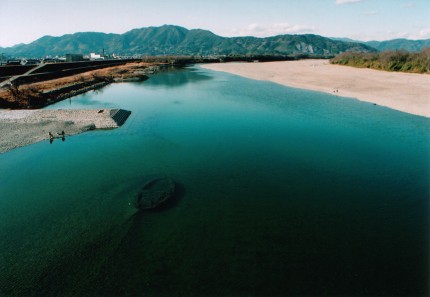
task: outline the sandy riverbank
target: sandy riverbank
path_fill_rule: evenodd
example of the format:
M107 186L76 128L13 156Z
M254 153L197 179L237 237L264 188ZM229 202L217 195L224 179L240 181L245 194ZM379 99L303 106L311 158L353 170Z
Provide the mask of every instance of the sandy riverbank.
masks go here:
M398 73L356 68L329 64L329 60L301 60L297 61L257 63L224 63L203 65L202 67L213 70L226 72L258 80L266 80L292 87L325 92L338 96L355 98L359 100L373 103L416 115L430 117L430 75L422 74Z
M111 117L117 110L104 109L100 110L0 110L0 129L1 133L0 142L0 154L16 148L45 140L50 141L49 131L58 138L53 141L61 141L61 136L57 134L64 130L66 137L90 130L99 129L107 129L116 128L120 125Z

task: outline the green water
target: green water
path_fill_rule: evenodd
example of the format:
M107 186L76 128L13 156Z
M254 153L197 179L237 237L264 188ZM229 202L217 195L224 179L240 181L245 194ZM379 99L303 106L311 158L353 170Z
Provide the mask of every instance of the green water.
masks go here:
M128 121L119 129L86 133L50 143L46 141L0 155L0 296L295 296L299 295L386 296L426 296L428 292L429 239L430 119L406 114L370 104L319 93L283 87L272 83L255 81L194 67L155 75L143 83L113 84L98 92L88 93L59 103L48 108L123 108L133 111ZM134 195L147 180L160 175L170 175L178 184L179 191L176 198L159 211L137 213L133 206Z

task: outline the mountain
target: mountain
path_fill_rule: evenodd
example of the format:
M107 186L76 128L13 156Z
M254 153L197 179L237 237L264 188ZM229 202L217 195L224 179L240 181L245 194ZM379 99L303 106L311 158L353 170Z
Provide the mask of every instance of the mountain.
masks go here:
M380 51L384 51L405 50L411 52L417 52L421 51L424 47L430 47L430 39L422 40L395 39L394 40L382 41L373 41L365 42L365 44L374 48Z
M389 51L404 50L410 52L418 52L427 47L430 47L430 39L422 40L395 39L391 40L383 41L369 41L367 42L359 41L347 38L341 38L333 37L330 39L348 42L352 42L361 43L367 45L380 51Z
M0 49L3 54L19 57L23 56L28 57L61 56L67 53L78 53L87 54L91 52L101 53L104 49L105 53L114 53L120 55L244 55L297 55L304 54L312 56L330 56L347 51L372 52L376 50L371 47L357 42L347 42L339 41L312 34L298 35L282 35L264 38L250 37L235 37L229 38L219 36L207 30L197 29L188 30L182 27L170 25L165 25L160 27L150 27L131 30L123 34L109 34L93 32L83 32L64 35L60 37L45 36L29 44L22 44L7 48Z
M365 43L365 42L357 40L351 39L352 38L340 37L330 37L330 39L335 40L347 42Z

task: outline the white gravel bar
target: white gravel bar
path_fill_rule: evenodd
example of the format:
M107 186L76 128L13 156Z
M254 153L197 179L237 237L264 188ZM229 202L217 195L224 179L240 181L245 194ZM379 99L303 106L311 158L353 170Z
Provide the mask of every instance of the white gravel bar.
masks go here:
M56 137L59 137L58 133L64 131L66 137L72 135L95 129L111 129L119 127L118 123L111 117L119 110L105 109L99 109L95 110L0 110L0 153L4 153L12 149L35 143L41 141L50 139L49 132Z

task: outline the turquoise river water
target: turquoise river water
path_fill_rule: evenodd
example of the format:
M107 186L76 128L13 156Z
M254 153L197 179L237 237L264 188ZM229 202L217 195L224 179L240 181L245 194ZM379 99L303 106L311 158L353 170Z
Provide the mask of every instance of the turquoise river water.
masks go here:
M121 108L133 111L130 117L120 129L89 132L53 142L46 141L0 154L0 296L345 296L426 296L429 292L429 239L430 119L407 114L371 104L321 93L285 87L194 67L155 74L144 83L121 83L57 103L49 108ZM152 178L165 175L172 177L178 184L178 194L158 211L138 212L133 206L134 197L142 185Z

